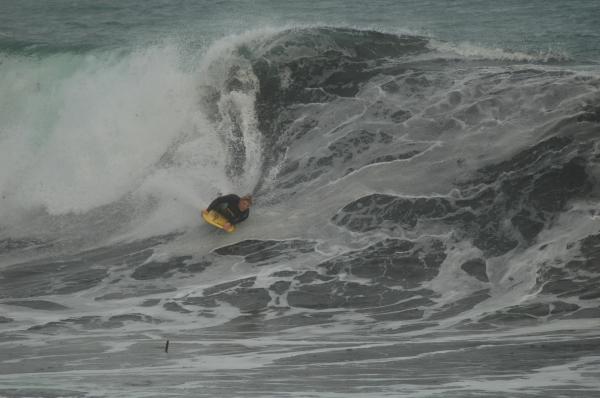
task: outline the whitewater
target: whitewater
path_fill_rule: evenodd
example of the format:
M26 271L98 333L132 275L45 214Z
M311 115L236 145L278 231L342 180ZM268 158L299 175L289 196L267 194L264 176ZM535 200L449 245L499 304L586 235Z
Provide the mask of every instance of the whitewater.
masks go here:
M593 1L519 3L411 1L291 3L266 1L130 2L2 2L0 21L0 397L600 397L600 139L600 29L594 20L600 9ZM250 218L229 235L202 222L200 212L217 196L230 193L254 195Z

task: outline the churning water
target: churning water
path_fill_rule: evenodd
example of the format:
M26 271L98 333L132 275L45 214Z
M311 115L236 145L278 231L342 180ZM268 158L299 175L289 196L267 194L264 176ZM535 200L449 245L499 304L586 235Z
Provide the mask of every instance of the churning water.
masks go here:
M284 3L267 1L179 2L0 1L0 223L0 395L11 397L531 397L600 397L600 138L600 4L594 1L557 2L410 1ZM201 223L200 210L220 193L255 194L251 217L231 236Z

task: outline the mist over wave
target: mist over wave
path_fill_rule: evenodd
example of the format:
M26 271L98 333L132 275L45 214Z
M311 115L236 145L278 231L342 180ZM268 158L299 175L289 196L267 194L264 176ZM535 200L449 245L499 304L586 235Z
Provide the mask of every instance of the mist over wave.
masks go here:
M129 52L93 52L89 54L58 54L47 57L7 56L0 66L3 70L0 86L6 94L2 109L1 162L0 187L3 203L0 219L8 236L33 235L44 237L60 235L79 235L93 223L95 238L106 228L109 234L128 222L164 211L172 218L169 232L190 224L184 221L197 211L198 202L207 202L218 192L235 190L250 191L261 160L259 134L255 127L252 92L230 91L221 95L223 82L222 68L230 68L227 52L232 45L226 41L211 48L199 64L188 66L176 44L164 44ZM217 103L205 104L202 100L219 95ZM177 200L175 208L166 204ZM161 232L148 230L149 236ZM237 178L244 169L244 178Z
M8 55L0 65L0 90L14 101L2 100L0 135L0 255L6 263L0 269L3 350L16 359L0 361L1 393L27 388L29 394L74 396L102 388L100 396L156 394L194 396L287 396L308 394L356 396L499 396L503 394L577 397L598 392L600 291L598 201L600 102L600 77L593 71L575 71L566 58L440 43L427 37L336 27L261 29L219 39L197 53L166 42L129 52L109 51L36 57ZM231 236L201 224L199 213L218 193L253 193L257 199L250 218ZM174 350L157 361L168 338ZM40 379L39 386L29 380L32 372Z

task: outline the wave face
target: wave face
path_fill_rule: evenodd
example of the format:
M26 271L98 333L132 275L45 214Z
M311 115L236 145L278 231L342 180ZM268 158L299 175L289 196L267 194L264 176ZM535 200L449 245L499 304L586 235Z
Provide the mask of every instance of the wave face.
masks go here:
M0 277L0 343L6 358L0 360L0 393L12 396L157 395L210 396L411 396L428 397L523 396L576 397L597 394L600 344L600 228L598 212L600 77L594 72L575 72L559 59L495 51L460 53L424 37L345 28L314 27L257 31L216 41L190 69L172 63L168 46L109 59L25 59L18 65L25 74L68 63L73 72L56 78L55 88L37 87L37 114L45 110L44 119L13 114L15 122L3 130L3 171L0 179L4 203ZM219 192L254 192L257 203L249 219L231 236L201 225L197 211ZM62 101L59 111L51 108L50 92ZM109 103L114 120L107 122L103 111ZM26 75L22 84L37 86ZM35 128L43 120L49 128Z

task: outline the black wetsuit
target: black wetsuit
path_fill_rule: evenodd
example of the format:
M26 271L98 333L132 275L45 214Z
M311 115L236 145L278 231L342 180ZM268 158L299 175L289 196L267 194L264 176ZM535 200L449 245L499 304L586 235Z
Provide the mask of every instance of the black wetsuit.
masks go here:
M212 202L207 209L209 211L214 210L222 215L232 224L237 224L243 221L248 217L249 213L249 208L242 212L239 208L240 197L234 194L230 194L223 196L219 197Z

